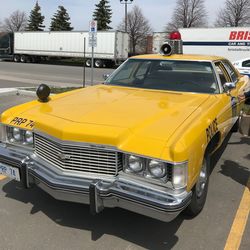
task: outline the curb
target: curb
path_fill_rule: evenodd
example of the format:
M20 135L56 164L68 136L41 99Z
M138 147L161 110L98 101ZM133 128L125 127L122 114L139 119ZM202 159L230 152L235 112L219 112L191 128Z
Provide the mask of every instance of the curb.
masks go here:
M6 96L10 95L15 94L17 93L18 89L14 88L3 88L1 89L0 90L0 96Z
M30 96L32 97L37 96L36 93L36 91L31 91L23 89L24 88L26 87L21 87L19 88L0 88L0 96L7 96L15 94L16 95L21 95ZM86 84L86 87L88 87L92 85Z
M20 95L31 96L32 97L37 96L35 91L30 91L26 90L16 89L16 95Z
M14 88L3 88L1 89L0 87L0 96L7 96L15 94L13 95L18 95L33 96L31 97L36 96L36 92L35 91L31 91L25 90Z

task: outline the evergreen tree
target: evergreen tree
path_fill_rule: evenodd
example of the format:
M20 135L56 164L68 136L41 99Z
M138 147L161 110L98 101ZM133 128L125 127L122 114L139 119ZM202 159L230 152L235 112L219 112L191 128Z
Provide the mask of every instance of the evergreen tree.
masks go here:
M45 17L41 15L41 7L39 6L38 1L37 1L33 10L31 10L29 18L28 23L26 30L31 31L43 31L45 27L43 24L44 19Z
M69 20L70 20L69 14L68 14L66 9L62 6L58 6L58 10L57 11L51 19L51 23L50 28L51 31L69 31L73 30L73 27L70 26L71 24Z
M109 3L109 1L105 0L100 0L99 4L95 4L96 8L93 14L93 19L97 21L97 29L100 30L105 30L112 29L109 25L111 22L112 13Z

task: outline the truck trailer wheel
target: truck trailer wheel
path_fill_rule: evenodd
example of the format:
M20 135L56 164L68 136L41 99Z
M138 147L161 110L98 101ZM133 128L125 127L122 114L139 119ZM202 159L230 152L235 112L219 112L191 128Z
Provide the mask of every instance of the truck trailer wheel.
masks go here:
M26 56L25 55L21 55L20 58L20 62L22 63L26 63Z
M20 56L18 55L14 55L13 60L15 62L20 62Z
M191 217L194 217L199 214L202 210L205 204L207 195L209 179L210 169L210 157L206 156L203 161L199 176L197 182L192 190L192 197L191 202L188 206L185 211L185 215L186 214Z
M85 62L85 66L87 67L91 67L91 59L87 59Z
M106 61L105 62L105 66L109 68L113 68L115 65L114 61L108 60Z
M99 59L96 59L94 62L94 66L97 68L102 68L103 66L103 61Z

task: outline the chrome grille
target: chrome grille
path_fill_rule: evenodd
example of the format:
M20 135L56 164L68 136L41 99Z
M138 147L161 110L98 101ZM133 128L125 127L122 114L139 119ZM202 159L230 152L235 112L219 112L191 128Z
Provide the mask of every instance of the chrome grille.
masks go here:
M100 148L78 145L67 145L42 136L35 133L34 139L35 143L35 153L47 161L63 169L67 170L78 171L86 173L100 174L113 175L117 175L118 171L122 170L122 154L115 151Z

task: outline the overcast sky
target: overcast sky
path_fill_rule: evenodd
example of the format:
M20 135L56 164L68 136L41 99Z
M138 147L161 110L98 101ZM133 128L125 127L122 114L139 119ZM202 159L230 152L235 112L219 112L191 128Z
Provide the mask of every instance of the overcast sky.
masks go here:
M95 6L100 1L98 0L38 0L42 13L45 17L46 30L49 28L51 18L56 11L59 5L63 5L67 10L71 18L71 23L75 30L87 30L95 7ZM128 12L132 7L133 5L137 5L141 8L144 15L149 21L154 31L163 31L166 24L171 18L177 0L134 0L132 4L128 5ZM2 2L0 10L0 21L9 16L13 11L17 10L25 11L29 17L30 12L34 7L36 0L0 0ZM113 12L111 28L116 29L124 16L124 5L120 4L120 0L109 0ZM208 21L211 26L215 19L218 9L223 6L225 0L205 0L206 7L209 15Z

